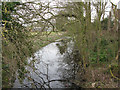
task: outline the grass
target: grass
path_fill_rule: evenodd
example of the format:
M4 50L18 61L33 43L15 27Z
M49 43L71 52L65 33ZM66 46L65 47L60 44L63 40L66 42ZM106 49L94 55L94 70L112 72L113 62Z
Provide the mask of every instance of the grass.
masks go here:
M108 46L107 42L108 42L110 42L112 40L116 40L116 37L115 36L111 37L108 32L104 33L105 34L102 34L104 38L103 37L101 48L105 47L103 46L108 47L105 49L110 50L111 47L111 51L104 52L107 50L104 49L100 49L101 51L99 55L101 62L97 63L96 63L93 61L93 63L91 62L89 67L86 67L85 70L86 73L82 76L83 77L83 81L82 82L80 81L81 77L81 74L80 76L81 71L78 72L76 76L77 77L75 81L72 82L74 82L80 86L87 88L114 88L118 86L117 81L115 78L114 79L110 73L110 69L109 65L111 65L113 69L112 70L114 75L117 76L118 76L117 71L118 66L117 68L118 63L117 65L117 60L114 59L116 55L112 56L109 54L113 54L111 55L115 54L113 53L116 48L115 46L117 45L116 42L117 41L110 43L109 44ZM50 43L55 41L55 40L67 35L67 34L63 32L55 33L57 32L52 32L47 38L46 33L47 32L38 33L40 32L30 32L30 39L32 42L34 46L33 47L33 48L35 51L41 48ZM94 60L97 60L96 56L92 55L91 58ZM106 60L107 58L108 60L108 61ZM107 41L106 43L106 39ZM104 39L105 37L105 40Z
M56 33L58 32L53 32L49 35L47 37L46 32L41 32L43 33L39 32L30 32L29 35L29 40L32 42L33 46L33 50L36 51L41 48L52 42L53 42L58 39L60 39L60 38L65 36L66 35L68 34L64 32L60 32Z
M92 51L91 54L91 58L90 58L93 62L94 63L85 68L86 72L82 77L81 72L81 71L78 72L76 76L76 80L72 82L74 82L79 85L83 87L90 88L95 88L93 87L100 88L112 88L117 87L117 84L116 79L115 79L111 76L110 71L109 65L113 66L112 67L112 70L114 75L117 76L117 60L114 60L114 59L116 55L115 54L113 58L111 57L113 56L109 57L110 55L107 56L109 62L106 61L106 56L109 52L110 53L116 49L116 46L115 48L117 42L112 43L108 45L107 45L105 40L103 40L103 43L107 46L109 46L106 48L111 48L112 51L109 51L104 53L100 53L100 58L101 56L102 62L100 63L95 63L97 59L96 54L95 55ZM40 49L41 48L49 44L50 43L54 42L56 40L68 35L68 33L66 32L53 32L49 35L47 36L46 32L40 32L36 31L38 32L29 32L28 34L29 38L28 36L27 40L31 41L33 46L32 45L33 53ZM17 61L12 58L11 55L14 52L11 52L16 50L16 49L14 45L13 46L10 42L8 46L3 48L4 49L6 49L2 51L7 51L3 54L5 65L4 63L2 67L7 69L3 69L8 71L7 72L6 74L6 71L3 71L3 76L6 76L3 78L5 82L4 83L3 87L11 87L12 84L15 78L13 79L9 76L14 76L16 74L10 75L16 70L17 64L16 66ZM110 33L105 33L108 35L102 35L107 37L103 37L106 38L107 42L108 42L113 39L113 42L114 41L116 37L110 37L112 36L108 34ZM83 80L82 82L80 81L81 77L81 75ZM106 50L104 49L102 50L102 52ZM5 57L4 56L4 55L8 57L7 58ZM91 45L93 45L92 43ZM113 52L112 54L114 54Z
M13 52L17 52L17 48L16 47L13 43L9 42L8 41L7 45L4 44L6 44L4 41L3 50L3 59L4 61L2 63L2 77L3 75L2 82L2 87L5 88L11 88L14 82L16 77L16 73L14 73L18 70L21 70L22 72L23 73L19 73L19 77L17 78L20 78L20 81L23 77L24 79L24 68L27 58L27 57L31 57L29 55L29 53L33 53L32 54L41 48L50 43L55 41L55 40L60 38L64 36L67 33L63 32L58 32L60 33L53 32L48 36L46 36L46 32L29 32L28 34L28 38L26 38L26 40L31 41L32 44L30 45L33 45L32 48L33 49L32 52L30 52L28 51L29 47L28 49L27 45L20 46L20 49L23 50L24 50L24 52L26 55L23 54L23 52L20 52L20 54L16 54ZM23 62L19 64L22 64L23 64L23 65L19 67L18 63L20 62L19 61ZM15 57L18 57L21 56L22 60L20 58L20 60L17 58Z
M118 48L117 33L110 31L112 32L108 31L104 31L104 33L103 31L100 38L101 38L99 49L99 53L96 52L98 51L93 51L97 49L95 48L94 50L95 45L98 46L98 45L94 43L96 41L92 42L91 38L89 38L90 42L88 45L91 47L93 46L93 50L92 48L86 52L88 52L90 56L87 57L90 57L84 60L89 61L86 63L90 65L86 67L84 67L85 71L84 75L81 71L78 72L76 76L76 80L74 82L80 86L86 88L118 88L118 79L114 78L117 77L118 77L118 60L116 60L117 52L118 52ZM112 71L113 75L111 74L110 70ZM93 36L93 40L96 36ZM90 35L90 34L91 33L87 34ZM98 57L99 55L99 59Z

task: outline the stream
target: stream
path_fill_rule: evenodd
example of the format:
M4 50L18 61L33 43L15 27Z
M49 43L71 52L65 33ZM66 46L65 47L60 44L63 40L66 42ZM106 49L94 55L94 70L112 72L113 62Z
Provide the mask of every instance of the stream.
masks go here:
M19 88L23 87L32 88L69 88L73 87L74 88L79 87L72 82L75 78L75 75L78 70L79 70L79 66L76 61L72 58L74 58L72 54L73 54L74 42L70 39L66 41L62 40L56 40L56 42L51 43L34 53L33 57L28 58L28 65L24 68L28 71L24 76L24 78L21 83L18 78L18 74L16 71L16 79L14 83L13 88Z

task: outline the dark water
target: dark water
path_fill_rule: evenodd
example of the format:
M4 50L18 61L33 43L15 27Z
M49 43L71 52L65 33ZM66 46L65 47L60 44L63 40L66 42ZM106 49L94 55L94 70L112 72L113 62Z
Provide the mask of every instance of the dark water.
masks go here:
M30 73L26 73L24 77L25 77L22 82L23 83L20 83L18 78L16 74L16 79L14 84L14 88L25 87L29 87L29 88L33 87L38 88L60 88L77 87L71 82L75 79L75 75L78 69L79 68L77 64L74 60L72 54L73 54L74 42L73 44L72 40L66 41L59 41L59 40L46 46L39 50L35 53L34 52L34 57L28 58L28 63L29 65L25 67L29 72Z

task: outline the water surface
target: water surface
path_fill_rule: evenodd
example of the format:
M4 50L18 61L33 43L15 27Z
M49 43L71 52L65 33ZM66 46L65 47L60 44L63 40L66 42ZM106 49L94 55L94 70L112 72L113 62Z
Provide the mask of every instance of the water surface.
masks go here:
M73 51L74 44L71 39L69 42L63 41L57 41L46 46L42 48L35 53L34 52L34 57L32 57L28 58L28 64L25 68L30 72L25 74L25 77L22 83L20 84L19 80L16 75L16 79L14 84L14 88L22 87L26 87L45 88L60 88L71 87L71 82L74 78L77 64L74 61L72 56L71 55Z

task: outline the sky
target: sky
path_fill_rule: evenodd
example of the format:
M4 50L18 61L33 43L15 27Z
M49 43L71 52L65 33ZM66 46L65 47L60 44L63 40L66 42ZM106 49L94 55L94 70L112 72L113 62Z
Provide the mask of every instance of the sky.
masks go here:
M37 1L38 2L42 1L42 2L48 2L48 1L52 1L52 5L55 5L56 1L59 1L59 2L65 2L65 1L69 1L69 0L22 0L24 2L24 1L27 1L28 2L28 1L34 1L34 2ZM91 12L92 13L92 17L91 17L93 21L94 21L96 15L96 10L94 10ZM103 1L110 1L113 2L116 6L120 0L103 0ZM109 2L107 6L108 6L107 11L110 11L111 10L111 4ZM105 17L107 17L109 15L109 12L107 12L105 13ZM73 0L73 1L83 1L83 0ZM49 15L45 16L47 19ZM89 0L87 0L88 2ZM98 0L99 2L100 0ZM97 1L97 0L94 0ZM91 1L91 0L90 0Z
M0 1L4 2L5 1L11 1L9 2L16 1L24 1L22 2L27 1L70 1L68 0L0 0ZM117 5L117 4L120 0L111 0L113 3ZM81 0L75 0L77 1L83 1ZM73 0L73 1L74 1L74 0Z
M120 0L111 0L113 3L117 5Z

